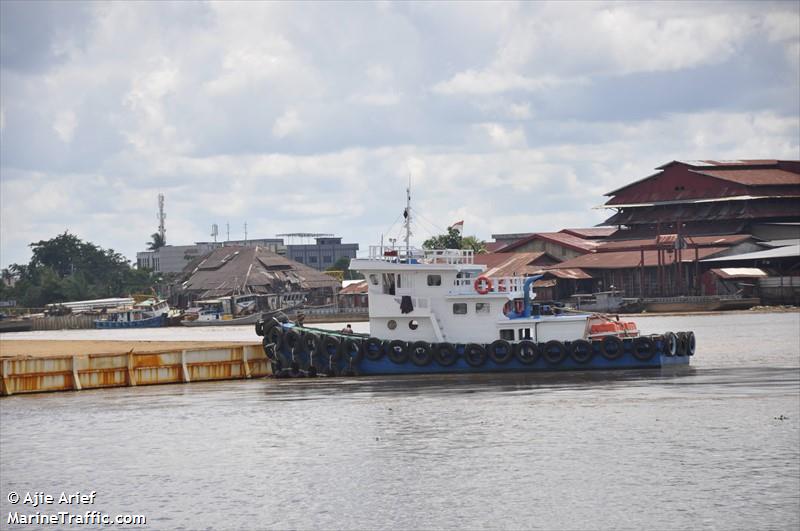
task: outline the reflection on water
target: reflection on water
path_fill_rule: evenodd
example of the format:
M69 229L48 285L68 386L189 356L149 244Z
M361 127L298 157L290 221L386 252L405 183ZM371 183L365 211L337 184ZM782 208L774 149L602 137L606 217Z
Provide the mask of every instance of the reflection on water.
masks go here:
M98 491L97 511L148 515L148 529L372 529L467 528L560 529L797 529L800 522L800 320L796 314L736 316L640 319L640 326L664 331L694 328L702 340L692 366L650 371L383 377L340 379L234 381L9 397L0 400L0 516L12 509L5 496L10 491Z

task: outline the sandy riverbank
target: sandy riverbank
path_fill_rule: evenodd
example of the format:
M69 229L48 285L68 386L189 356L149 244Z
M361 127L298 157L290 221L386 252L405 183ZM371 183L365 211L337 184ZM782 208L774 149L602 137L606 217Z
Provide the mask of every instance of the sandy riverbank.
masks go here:
M233 344L240 343L244 345L258 343L253 341L138 341L124 340L120 341L110 340L12 340L0 339L0 357L40 357L95 354L145 353L202 348L229 347Z

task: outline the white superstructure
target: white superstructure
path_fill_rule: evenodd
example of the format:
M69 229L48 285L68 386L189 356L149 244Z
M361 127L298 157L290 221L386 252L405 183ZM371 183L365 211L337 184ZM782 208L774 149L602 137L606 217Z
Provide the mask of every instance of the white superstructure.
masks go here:
M371 246L368 258L351 260L350 269L364 273L368 284L370 331L372 336L393 340L460 343L488 343L498 339L510 341L530 340L544 342L554 339L564 341L587 337L588 315L530 315L531 285L533 279L522 277L487 278L482 275L486 267L475 263L471 250L423 250ZM523 307L524 289L527 282L529 293L527 308Z

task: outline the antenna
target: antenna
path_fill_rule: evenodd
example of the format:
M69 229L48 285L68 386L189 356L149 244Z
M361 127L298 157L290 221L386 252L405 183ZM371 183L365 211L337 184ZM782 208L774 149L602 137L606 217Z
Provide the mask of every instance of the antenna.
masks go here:
M166 240L165 231L166 233L165 224L166 214L164 208L164 194L158 194L158 206L159 208L157 217L159 221L159 226L158 231L161 237L162 242L166 244Z
M244 245L247 246L247 224L245 221L244 226Z
M405 219L404 224L406 231L405 237L404 239L406 247L406 259L409 260L410 258L410 247L411 225L411 196L410 192L411 184L411 176L409 173L409 183L406 191L407 193L407 204L404 213L404 217Z
M226 233L227 231L226 241L229 242L230 240L230 227L229 223L226 223Z
M216 224L212 224L212 228L211 235L214 239L215 244L217 242L218 230L218 225Z

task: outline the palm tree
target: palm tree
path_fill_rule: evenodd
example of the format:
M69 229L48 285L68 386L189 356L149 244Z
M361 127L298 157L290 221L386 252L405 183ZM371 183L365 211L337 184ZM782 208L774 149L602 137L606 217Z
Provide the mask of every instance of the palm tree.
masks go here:
M154 251L166 245L166 242L164 237L161 233L158 232L151 234L151 242L148 242L148 250Z

